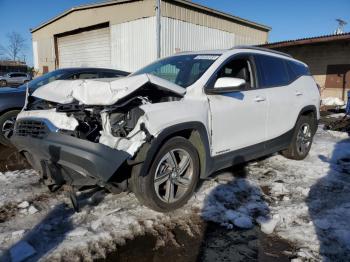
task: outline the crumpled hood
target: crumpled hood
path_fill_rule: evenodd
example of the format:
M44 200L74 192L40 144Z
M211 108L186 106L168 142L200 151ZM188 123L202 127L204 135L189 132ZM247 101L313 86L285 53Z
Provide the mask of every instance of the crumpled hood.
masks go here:
M85 105L112 105L131 94L148 83L154 84L157 89L169 91L181 96L185 94L186 90L180 86L158 77L148 74L143 74L122 78L109 82L105 80L59 80L52 82L37 89L32 95L38 98L53 102L64 104L73 102L74 99Z

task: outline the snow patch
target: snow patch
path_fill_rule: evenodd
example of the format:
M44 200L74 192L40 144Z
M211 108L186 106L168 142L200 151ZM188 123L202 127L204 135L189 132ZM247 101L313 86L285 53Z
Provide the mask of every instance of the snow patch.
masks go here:
M329 106L344 106L345 104L346 103L342 100L336 97L328 97L321 100L322 105Z

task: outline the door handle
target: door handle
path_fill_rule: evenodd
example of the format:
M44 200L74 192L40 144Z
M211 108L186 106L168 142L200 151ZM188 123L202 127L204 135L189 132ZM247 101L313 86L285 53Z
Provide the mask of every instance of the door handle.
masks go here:
M300 96L304 94L298 91L296 91L295 95L298 96Z
M254 101L257 102L261 102L266 100L266 98L260 96L256 96L258 97L255 97Z

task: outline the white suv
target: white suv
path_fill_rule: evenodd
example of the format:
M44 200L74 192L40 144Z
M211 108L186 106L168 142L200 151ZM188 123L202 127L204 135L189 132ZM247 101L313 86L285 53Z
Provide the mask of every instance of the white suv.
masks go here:
M18 116L12 141L41 175L48 186L53 190L65 184L73 190L88 185L102 186L113 192L131 189L142 203L155 210L165 212L181 207L192 195L200 178L205 178L217 170L279 151L288 158L300 160L305 158L309 152L319 117L320 98L317 86L306 65L285 54L255 47L242 47L228 50L182 53L156 61L131 75L117 80L92 80L56 81L38 89L27 98L27 105Z

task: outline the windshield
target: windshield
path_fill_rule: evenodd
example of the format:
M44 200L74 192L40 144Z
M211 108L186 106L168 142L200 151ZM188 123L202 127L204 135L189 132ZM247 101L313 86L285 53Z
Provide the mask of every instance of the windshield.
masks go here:
M28 82L28 87L31 89L35 89L39 87L54 81L61 78L61 77L67 73L67 71L61 70L57 70L50 72L43 75L32 80L33 81ZM26 88L26 84L21 86L22 87Z
M138 75L146 73L151 74L176 84L185 88L191 85L199 79L214 62L220 55L179 55L166 58L155 62L141 69L132 75Z

